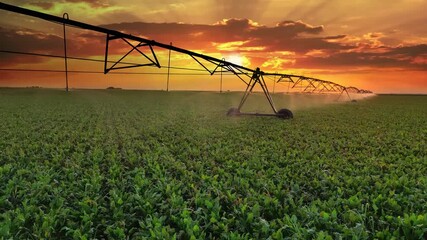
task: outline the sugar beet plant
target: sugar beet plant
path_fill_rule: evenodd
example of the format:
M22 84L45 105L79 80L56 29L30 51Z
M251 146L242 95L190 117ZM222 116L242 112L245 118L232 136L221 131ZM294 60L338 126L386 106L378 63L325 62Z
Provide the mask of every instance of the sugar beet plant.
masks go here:
M286 121L272 118L239 117L231 118L225 116L225 110L239 102L240 94L142 92L138 91L75 91L68 93L52 90L13 90L1 89L0 94L0 234L2 239L127 239L268 239L424 239L427 231L427 96L379 96L356 103L342 103L307 109L294 107L295 119ZM250 110L262 110L264 98L254 95L249 102ZM276 101L282 104L295 103L289 96L275 95Z

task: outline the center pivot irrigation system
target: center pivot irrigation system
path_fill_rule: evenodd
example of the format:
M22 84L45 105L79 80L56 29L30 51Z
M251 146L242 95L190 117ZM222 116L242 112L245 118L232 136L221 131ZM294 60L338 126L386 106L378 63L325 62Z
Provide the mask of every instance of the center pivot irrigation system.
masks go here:
M94 31L100 33L106 34L106 40L104 66L104 75L113 70L149 66L160 68L162 67L156 55L154 47L166 49L190 56L193 59L205 70L211 75L224 72L228 72L237 77L246 84L246 89L240 102L237 108L232 108L228 110L227 115L232 116L246 115L267 116L275 116L286 119L292 118L293 114L290 110L286 109L277 110L264 78L265 77L274 77L275 83L282 83L286 82L294 88L299 88L304 92L316 93L329 92L340 93L340 97L344 92L350 98L349 93L372 93L369 91L360 89L353 87L347 87L328 81L298 75L262 72L260 68L252 69L220 59L173 46L129 34L69 19L68 14L64 14L63 18L52 15L15 6L3 3L0 3L0 9L38 18L64 25L64 45L66 44L65 37L65 26L70 26L82 29ZM260 86L274 113L269 114L261 113L248 113L240 112L248 97L256 85ZM122 40L129 45L130 50L117 61L110 61L108 58L110 41ZM139 53L147 63L136 64L121 62L124 58L134 51ZM65 46L65 59L67 58Z

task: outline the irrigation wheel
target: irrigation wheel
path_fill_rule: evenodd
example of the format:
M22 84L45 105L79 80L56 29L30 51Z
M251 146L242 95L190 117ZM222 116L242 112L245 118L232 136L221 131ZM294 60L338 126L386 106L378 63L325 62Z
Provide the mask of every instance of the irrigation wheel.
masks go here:
M277 117L285 119L292 119L293 117L293 113L288 109L280 109L277 113Z
M240 113L240 111L236 108L230 108L227 113L227 116L238 116Z

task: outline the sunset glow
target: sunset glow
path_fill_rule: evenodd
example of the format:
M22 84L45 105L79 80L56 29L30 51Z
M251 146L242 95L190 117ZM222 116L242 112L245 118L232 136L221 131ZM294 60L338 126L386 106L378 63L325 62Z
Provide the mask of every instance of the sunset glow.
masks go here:
M133 2L118 0L28 1L6 0L5 3L59 16L67 12L71 19L120 31L208 55L250 68L260 67L264 71L298 74L337 82L346 86L354 86L380 93L427 93L427 31L424 25L427 19L422 9L427 9L427 0L397 0L392 2L381 0L371 1L357 0L352 2L335 0L291 1L214 1L210 0L196 1L153 1ZM58 55L64 55L62 25L1 10L0 19L0 50ZM154 50L162 65L161 69L146 67L126 71L145 73L140 75L98 74L70 73L70 85L75 88L103 88L111 86L134 89L165 89L168 55L168 50L158 48ZM98 59L104 59L105 35L85 30L67 27L67 50L69 56ZM64 74L59 72L25 72L1 70L0 75L0 86L20 86L64 87ZM64 70L64 59L29 56L0 52L0 69L39 69ZM217 90L218 76L209 76L177 75L191 72L172 68L171 89ZM103 72L103 63L90 63L69 59L69 70ZM171 52L171 67L200 68L197 62L187 56ZM120 59L130 48L124 42L116 41L110 49L111 60ZM231 90L243 90L245 86L236 77L226 76L225 88ZM125 60L140 63L146 61L140 55L131 53ZM144 53L151 54L146 48Z

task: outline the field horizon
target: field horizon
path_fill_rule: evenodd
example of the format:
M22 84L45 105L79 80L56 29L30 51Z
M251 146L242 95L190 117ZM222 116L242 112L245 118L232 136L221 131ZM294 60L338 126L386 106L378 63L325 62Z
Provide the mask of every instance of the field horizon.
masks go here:
M69 88L69 91L77 90L113 90L134 91L142 91L165 92L203 92L220 93L219 90L191 90L193 89L186 90L182 90L178 89L178 90L171 89L167 91L166 89L143 89L131 88L113 87L109 89L110 87L105 88ZM57 90L61 90L65 91L65 88L50 87L32 86L24 86L20 87L8 86L0 86L0 89L44 89ZM273 93L270 88L270 94L297 94L306 95L304 94L311 95L339 95L339 93L312 93L296 92L298 91L292 92L284 92L282 91ZM427 93L395 93L391 92L379 93L374 92L370 94L371 95L399 95L406 96L404 95L413 96L423 96L427 95ZM236 93L244 93L244 89L240 90L223 90L221 93L233 92ZM254 93L262 93L262 90L255 90ZM369 95L370 93L364 94ZM363 94L359 94L363 96Z

